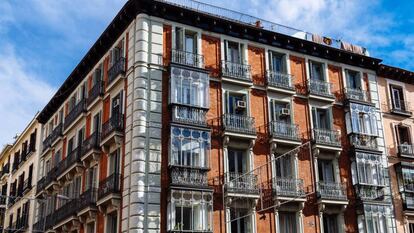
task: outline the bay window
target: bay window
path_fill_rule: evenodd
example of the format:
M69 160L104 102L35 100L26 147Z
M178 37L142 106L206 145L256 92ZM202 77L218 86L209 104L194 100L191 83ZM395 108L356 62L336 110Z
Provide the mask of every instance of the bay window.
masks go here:
M414 167L410 166L402 165L401 169L401 173L400 182L404 189L404 190L409 191L414 191Z
M385 179L384 174L385 174L380 155L371 154L359 152L356 152L356 159L352 166L353 167L353 171L356 175L352 176L357 178L354 183L366 185L377 186L381 186L385 185Z
M170 103L184 105L188 105L193 107L208 108L209 106L209 78L207 73L200 72L189 70L184 69L176 67L171 67L170 92L171 94L170 99Z
M171 129L171 138L170 161L170 165L185 167L202 168L209 168L209 163L210 139L210 132L194 129L184 128L173 126Z
M351 132L360 134L376 136L378 135L377 122L376 112L375 107L368 106L359 104L351 103L350 107L351 111L346 114L350 114Z
M390 206L370 205L364 205L364 217L359 219L359 224L360 232L379 233L396 233L395 224L395 220Z
M172 189L169 197L168 210L167 208L168 216L168 220L167 227L169 232L192 232L196 231L201 232L212 232L212 221L213 199L212 192L200 191L178 190Z

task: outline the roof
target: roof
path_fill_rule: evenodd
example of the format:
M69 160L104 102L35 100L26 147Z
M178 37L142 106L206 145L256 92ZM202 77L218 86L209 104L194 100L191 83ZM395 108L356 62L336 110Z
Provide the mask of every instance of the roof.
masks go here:
M411 84L414 84L414 72L403 69L396 67L391 66L383 64L381 64L378 69L377 72L378 75L384 78L388 78L400 81Z
M300 32L302 31L273 23L243 14L231 11L225 11L228 13L236 13L243 16L237 20L228 16L222 15L224 9L190 0L171 0L167 1L161 0L128 0L112 21L67 78L62 85L40 113L38 117L38 121L43 124L47 122L99 61L111 47L139 13L145 13L154 16L200 28L207 31L223 34L277 47L286 49L309 55L364 68L376 70L381 61L380 59L349 52L336 47L313 42L308 40L307 37L299 38L290 33L294 31ZM260 25L249 23L249 20L260 20ZM284 30L271 30L276 27Z

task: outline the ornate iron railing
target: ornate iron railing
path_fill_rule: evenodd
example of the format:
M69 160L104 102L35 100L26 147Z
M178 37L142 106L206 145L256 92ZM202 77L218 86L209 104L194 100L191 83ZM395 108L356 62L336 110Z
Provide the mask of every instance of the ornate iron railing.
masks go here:
M104 82L101 80L100 80L88 91L87 105L90 106L90 104L100 96L103 95L104 91Z
M181 64L183 65L200 68L204 68L204 56L199 54L193 53L188 52L180 50L172 50L172 55L171 59L173 63Z
M303 180L301 179L287 178L279 177L275 177L273 183L273 189L276 196L282 196L295 197L304 196L305 192L304 191Z
M68 217L76 216L79 206L79 200L78 198L74 198L69 200L59 208L53 213L54 221L55 225L56 224L64 220L70 218Z
M227 113L222 115L222 122L223 130L237 133L248 134L252 134L252 135L256 134L255 123L254 117L244 116L245 115L229 114Z
M108 81L107 85L109 86L120 74L125 74L125 59L124 57L120 57L112 66L108 71Z
M55 128L50 135L50 139L52 144L60 137L62 136L63 129L63 125L61 122L59 125L55 127Z
M399 144L398 147L398 151L399 155L405 157L409 157L414 158L414 145L410 144Z
M350 140L353 146L357 148L373 150L377 150L378 148L376 137L376 136L360 134L353 134L350 136Z
M113 132L121 132L122 134L124 127L124 115L122 114L115 114L117 115L113 116L107 121L102 125L102 128L101 141L107 137L107 136Z
M202 109L189 106L179 105L173 105L172 110L172 121L179 123L191 124L196 125L206 125L206 117L207 111L206 109Z
M95 206L96 208L96 203L97 199L98 189L96 188L89 188L89 189L82 193L79 198L79 210L82 209L92 206Z
M29 179L24 180L23 187L23 191L24 193L29 191L32 187L32 177L27 178Z
M119 193L120 191L120 183L121 175L118 173L113 173L113 174L109 176L104 180L100 182L98 190L98 199L100 199L112 193Z
M81 161L81 146L78 146L78 147L74 149L70 152L68 153L67 157L60 162L57 168L57 176L60 176L66 173L68 169L74 165L75 164Z
M277 138L288 139L297 141L300 140L299 131L298 125L288 123L280 121L271 121L269 125L269 131L271 135L273 138Z
M251 66L246 64L235 63L233 62L227 61L223 61L221 62L222 70L222 75L228 77L233 78L238 80L251 82Z
M207 174L207 170L203 170L191 168L173 167L172 166L170 173L171 183L176 185L193 186L208 186Z
M65 118L64 127L65 129L69 129L68 128L81 114L86 111L86 101L87 100L83 99L73 107L73 108L68 114Z
M266 73L267 82L268 86L290 90L294 90L293 81L294 76L292 76L292 75L280 72L268 70Z
M385 196L384 187L380 186L368 185L359 184L357 185L356 186L356 192L358 196L361 200L382 200L384 197Z
M340 136L340 132L336 130L322 129L313 129L313 134L315 142L319 144L322 144L334 146L340 146L341 144Z
M308 82L308 88L309 94L312 94L327 97L333 98L334 96L331 92L331 90L332 84L327 82L313 79L309 79Z
M83 156L93 149L100 150L100 144L101 136L99 132L97 131L93 132L88 138L86 138L82 144L81 151L81 156Z
M343 183L331 183L319 181L317 184L317 191L318 197L325 199L340 200L346 200L347 198L346 189L346 185Z
M351 100L353 100L365 102L370 102L370 93L367 91L361 89L349 88L344 88L344 91L346 99Z
M36 187L36 192L39 193L46 187L46 176L42 177L39 181L38 179Z
M391 99L390 101L391 113L393 113L402 115L411 116L412 115L412 111L411 107L410 102L409 102L405 100L397 100Z
M246 174L230 172L231 173L226 173L227 179L226 191L229 192L235 193L252 194L259 194L258 178L257 175L253 174Z

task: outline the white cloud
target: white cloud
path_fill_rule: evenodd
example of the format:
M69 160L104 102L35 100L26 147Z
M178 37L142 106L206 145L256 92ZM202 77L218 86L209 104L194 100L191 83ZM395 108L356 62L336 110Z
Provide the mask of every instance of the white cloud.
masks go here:
M0 50L0 120L1 124L0 141L3 144L12 141L13 136L21 132L35 115L37 111L41 110L51 97L54 92L54 88L26 69L26 65L31 59L22 59L16 56L14 49L12 45L4 45Z

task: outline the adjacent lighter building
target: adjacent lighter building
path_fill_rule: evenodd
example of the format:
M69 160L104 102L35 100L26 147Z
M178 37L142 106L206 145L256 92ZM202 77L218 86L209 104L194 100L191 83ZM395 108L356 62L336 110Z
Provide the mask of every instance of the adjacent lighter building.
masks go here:
M38 116L39 127L34 123L27 129L38 128L34 133L40 141L29 159L23 159L18 149L32 146L32 142L24 144L27 128L15 145L4 148L1 159L5 193L11 196L31 195L36 200L35 209L28 219L24 198L7 199L4 227L22 226L22 230L49 232L111 233L122 232L167 232L174 233L195 232L260 233L265 232L298 233L399 233L402 229L411 233L414 228L410 223L410 156L412 149L407 117L411 116L406 100L410 89L395 81L395 71L383 73L381 69L392 69L380 65L381 60L369 56L365 48L330 38L307 33L228 10L193 1L129 0ZM394 152L387 149L393 140L389 125L398 125L399 157L395 160L389 159ZM382 101L389 94L392 98L392 113L386 113ZM24 174L35 179L36 189L27 189L29 181ZM388 161L399 164L389 168Z
M13 144L6 146L2 153L2 162L3 160L1 182L3 183L2 190L2 196L1 201L5 208L3 223L3 229L7 232L32 232L33 229L35 204L34 198L36 183L35 176L39 159L39 145L38 140L40 133L40 125L36 119L33 119L18 137L17 136Z

